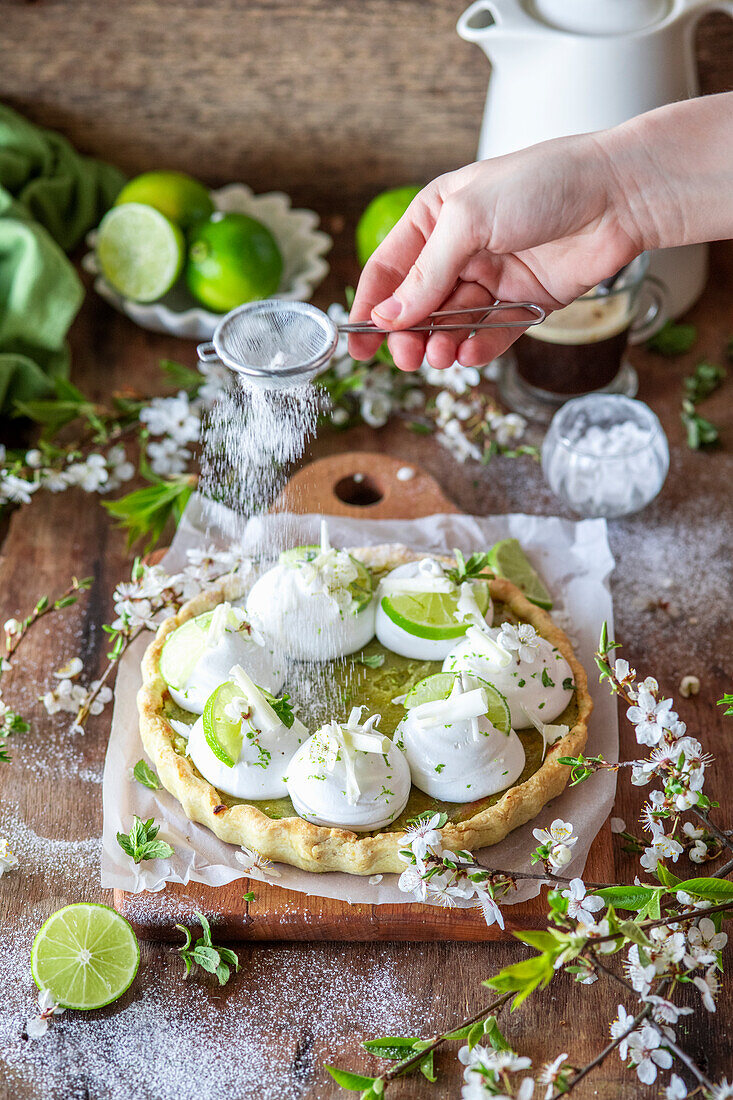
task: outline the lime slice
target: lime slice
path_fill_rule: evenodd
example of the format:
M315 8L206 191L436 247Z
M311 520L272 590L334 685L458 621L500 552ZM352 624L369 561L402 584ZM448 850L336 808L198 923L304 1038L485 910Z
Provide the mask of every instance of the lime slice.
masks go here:
M164 644L159 663L160 672L169 687L182 692L188 686L193 669L199 660L205 648L207 639L207 631L214 613L209 611L187 621L170 634Z
M348 586L355 603L357 613L369 604L374 592L374 581L371 573L363 563L349 555L351 561L357 569L358 577ZM321 547L316 545L304 545L281 552L279 559L280 563L296 568L305 563L313 561L321 552Z
M552 608L553 600L543 581L526 556L517 539L512 538L498 541L488 553L489 565L495 574L514 583L530 601L547 610Z
M90 903L76 903L58 910L43 924L34 941L31 954L32 975L39 989L48 989L55 1003L63 1007L84 1010L100 1008L118 999L130 985L137 972L140 954L137 940L131 927L125 919L108 906Z
M416 684L405 697L404 705L407 710L425 703L443 700L450 696L457 674L449 672L442 672L430 676ZM486 715L491 724L502 733L508 734L511 728L510 710L505 696L490 683L477 676L471 675L471 679L486 692L488 703Z
M244 698L241 688L235 683L228 681L218 687L207 701L203 714L203 728L207 743L217 759L229 767L234 767L240 756L243 741L242 722L235 723L228 719L225 713L226 706L235 699Z
M127 203L113 208L105 215L99 228L96 246L96 253L103 275L110 285L124 297L139 302L152 302L162 297L175 283L182 269L185 247L182 231L154 207L136 203Z
M466 633L468 623L458 622L455 617L460 593L430 592L397 594L385 597L381 601L381 608L393 622L411 635L432 640L446 640L461 637ZM482 581L471 584L480 612L484 615L489 605L489 588L487 583Z

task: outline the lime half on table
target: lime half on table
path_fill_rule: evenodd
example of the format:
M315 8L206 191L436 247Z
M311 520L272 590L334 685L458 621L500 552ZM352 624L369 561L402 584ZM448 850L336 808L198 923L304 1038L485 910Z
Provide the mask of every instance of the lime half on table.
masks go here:
M100 224L95 250L102 273L109 284L125 298L143 303L156 301L168 292L179 277L183 265L185 250L184 238L180 228L152 206L136 203L127 203L110 209Z
M466 622L458 622L455 617L460 593L430 592L396 594L383 597L381 603L382 610L395 624L414 636L434 640L445 640L462 637L466 632L467 626ZM484 615L489 605L489 588L487 582L474 582L472 587L480 612Z
M67 1008L87 1010L100 1008L118 999L130 985L137 972L140 954L137 940L129 923L113 909L101 904L77 903L58 910L43 924L34 941L31 954L32 975L39 989L47 989L57 1005Z
M527 557L517 539L509 538L497 542L488 553L489 566L497 576L508 580L515 584L529 600L545 610L550 610L553 605L552 597L543 581Z
M445 700L451 695L457 674L452 672L441 672L430 676L416 684L405 697L404 706L408 710L425 703ZM493 685L479 677L469 674L476 685L486 692L488 705L486 715L494 728L505 734L509 734L511 727L510 711L506 698Z

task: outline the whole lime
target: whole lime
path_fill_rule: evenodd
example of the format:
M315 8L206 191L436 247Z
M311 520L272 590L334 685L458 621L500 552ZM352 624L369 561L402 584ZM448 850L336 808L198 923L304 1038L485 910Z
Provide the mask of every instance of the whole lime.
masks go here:
M206 222L196 227L190 238L186 271L186 280L190 291L205 307L215 312L225 313L243 303L268 297L277 291L283 271L283 259L277 243L271 231L259 221L242 213L216 213Z
M188 229L197 223L210 217L216 209L206 187L201 183L185 173L168 170L148 172L138 176L128 182L122 189L117 197L115 204L138 203L151 206L166 216L170 221L184 229Z
M371 201L364 211L357 225L356 232L356 245L359 262L363 266L403 215L411 202L422 188L417 186L404 186L382 192Z

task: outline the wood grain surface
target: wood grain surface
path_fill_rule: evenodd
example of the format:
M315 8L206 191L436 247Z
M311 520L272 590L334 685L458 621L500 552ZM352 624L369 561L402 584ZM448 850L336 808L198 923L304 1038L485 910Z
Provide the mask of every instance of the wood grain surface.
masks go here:
M214 184L243 178L259 189L281 186L321 211L336 238L331 275L317 299L326 305L355 280L349 219L373 191L401 180L422 180L473 157L488 71L481 53L456 39L452 27L463 5L437 0L346 0L342 3L151 0L1 0L0 96L38 121L58 127L84 150L110 157L131 172L164 163L196 171ZM182 1035L201 1062L201 1093L214 1097L230 1060L252 1065L249 1087L227 1094L241 1098L330 1100L343 1095L322 1070L324 1060L372 1073L377 1065L358 1045L394 1026L425 1036L487 1003L480 980L523 954L511 944L254 944L242 952L242 972L222 991L204 981L181 982L182 964L162 943L143 943L140 975L126 996L87 1024L68 1019L35 1058L48 1060L47 1076L24 1069L23 1014L2 1037L0 1095L11 1100L108 1100L115 1079L115 1099L159 1100L168 1062L184 1050L169 1044ZM671 442L670 476L659 498L643 513L608 525L617 564L613 585L618 637L629 660L675 695L681 715L718 759L708 785L731 817L732 727L714 702L733 683L733 496L733 380L702 409L721 429L721 449L708 454L688 452L679 418L682 379L703 355L720 361L733 329L733 250L715 247L708 291L689 317L699 328L698 344L687 356L669 361L634 348L643 398L658 412ZM2 820L23 823L16 845L22 857L32 850L27 830L57 846L101 836L101 774L110 714L92 720L84 738L69 737L64 715L52 720L35 701L60 663L78 653L90 674L103 667L112 589L130 568L123 537L109 523L97 500L74 489L59 496L41 493L1 529L0 618L27 612L39 593L60 591L72 573L96 575L94 590L61 620L34 633L25 651L24 672L3 680L3 696L32 716L34 729L14 745L14 761L0 768ZM436 443L392 424L378 432L364 427L318 437L313 455L376 449L429 470L460 509L478 514L518 511L564 515L532 459L495 459L488 467L460 466ZM90 293L72 334L75 382L100 398L115 388L161 386L155 363L163 355L194 363L193 344L140 331ZM601 1049L620 998L605 980L583 989L561 976L503 1024L514 1045L541 1063L549 1052L567 1050L578 1065ZM32 987L25 963L5 968L6 944L13 943L24 961L39 923L62 904L76 900L109 901L96 877L60 855L53 870L35 865L0 879L2 995L31 1005ZM698 1011L677 1029L685 1048L716 1080L731 1072L730 1033L733 987L726 985L715 1016ZM706 17L697 42L704 91L721 91L733 85L732 25L720 14ZM581 1100L651 1100L659 1090L642 1088L614 1056L577 1091ZM421 1077L398 1083L395 1100L459 1096L461 1067L447 1054L439 1059L441 1082L430 1094ZM130 1015L145 996L151 1038L132 1066L125 1051ZM614 811L635 831L643 792L622 784ZM615 878L631 880L637 868L634 858L614 847ZM696 698L678 699L680 677L698 674L702 690ZM217 1062L207 1054L226 1025L231 1045ZM622 752L634 753L633 733L621 714ZM234 1016L248 1022L244 1032L230 1023Z

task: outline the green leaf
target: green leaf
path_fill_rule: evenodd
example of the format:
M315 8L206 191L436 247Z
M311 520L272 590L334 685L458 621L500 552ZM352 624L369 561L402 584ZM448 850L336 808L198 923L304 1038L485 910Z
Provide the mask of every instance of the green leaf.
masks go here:
M224 947L217 947L221 958L225 962L230 966L234 967L235 971L239 971L239 958L234 950Z
M672 321L667 321L658 332L647 341L646 345L647 349L669 357L683 354L691 349L697 338L697 327L690 324L677 324Z
M182 947L177 950L184 952L190 948L192 940L191 934L189 930L186 926L180 924L176 924L175 927L183 933L186 938L186 941Z
M332 1077L341 1087L351 1091L358 1091L371 1088L376 1078L361 1075L332 1066L323 1066Z
M277 697L273 695L265 689L261 687L259 689L280 720L288 729L292 727L295 717L289 694L284 693L282 697Z
M616 909L639 910L647 906L660 891L657 889L638 886L620 886L600 889L593 891L593 896L601 897L607 904L612 904Z
M725 693L722 698L718 700L716 705L721 706L725 706L727 709L723 712L725 717L733 715L733 693Z
M498 974L482 983L498 992L518 992L513 1002L513 1008L517 1008L537 987L545 988L551 981L555 974L552 954L547 951L541 954L504 968Z
M721 386L726 377L727 373L724 367L703 360L697 365L693 374L685 379L683 383L687 397L695 404L705 399Z
M168 858L174 854L174 850L167 842L155 839L159 831L159 826L155 825L153 817L144 822L135 814L132 827L129 834L117 833L117 841L122 849L138 865L141 861L158 858Z
M143 759L140 759L133 768L133 774L136 780L150 789L155 790L161 789L161 785L155 773Z
M487 1036L492 1047L497 1050L511 1050L512 1048L499 1028L496 1016L492 1015L487 1018L484 1022L484 1034Z
M103 506L119 523L128 533L128 546L143 538L147 538L146 550L150 550L160 538L169 520L178 521L193 490L193 480L187 476L168 481L164 481L133 491L114 501L102 501Z
M650 942L648 938L642 930L632 921L622 921L618 923L618 931L633 943L644 947L649 946Z
M220 962L215 971L216 976L221 986L225 985L230 976L230 968L225 962Z
M374 1055L383 1058L399 1061L405 1058L415 1050L415 1046L420 1040L416 1037L387 1036L362 1042L364 1048Z
M195 914L201 924L203 930L203 934L201 938L205 946L211 946L212 942L210 926L208 919L201 913L197 911Z
M697 450L709 446L715 445L719 439L718 429L712 422L702 417L695 411L695 407L691 401L685 399L682 406L681 419L687 434L687 443L690 448Z
M684 891L700 898L723 903L730 901L733 903L733 882L728 880L709 877L700 877L677 882L676 890Z
M665 865L663 862L660 862L656 869L656 876L662 885L671 888L677 889L681 880L674 875Z
M476 1045L480 1042L484 1035L484 1025L483 1021L479 1021L470 1028L467 1038L467 1042L469 1050L473 1050Z
M202 374L197 370L172 360L162 359L159 364L161 369L168 377L177 390L185 390L190 398L195 397L204 381Z
M387 656L383 653L364 654L362 653L355 658L356 662L370 668L374 669L382 667Z
M432 1050L419 1064L420 1071L426 1079L432 1083L434 1083L437 1078L434 1069L434 1052Z
M194 947L192 954L194 961L200 965L204 970L210 973L215 973L220 963L220 958L219 953L215 948L203 945L198 945Z

